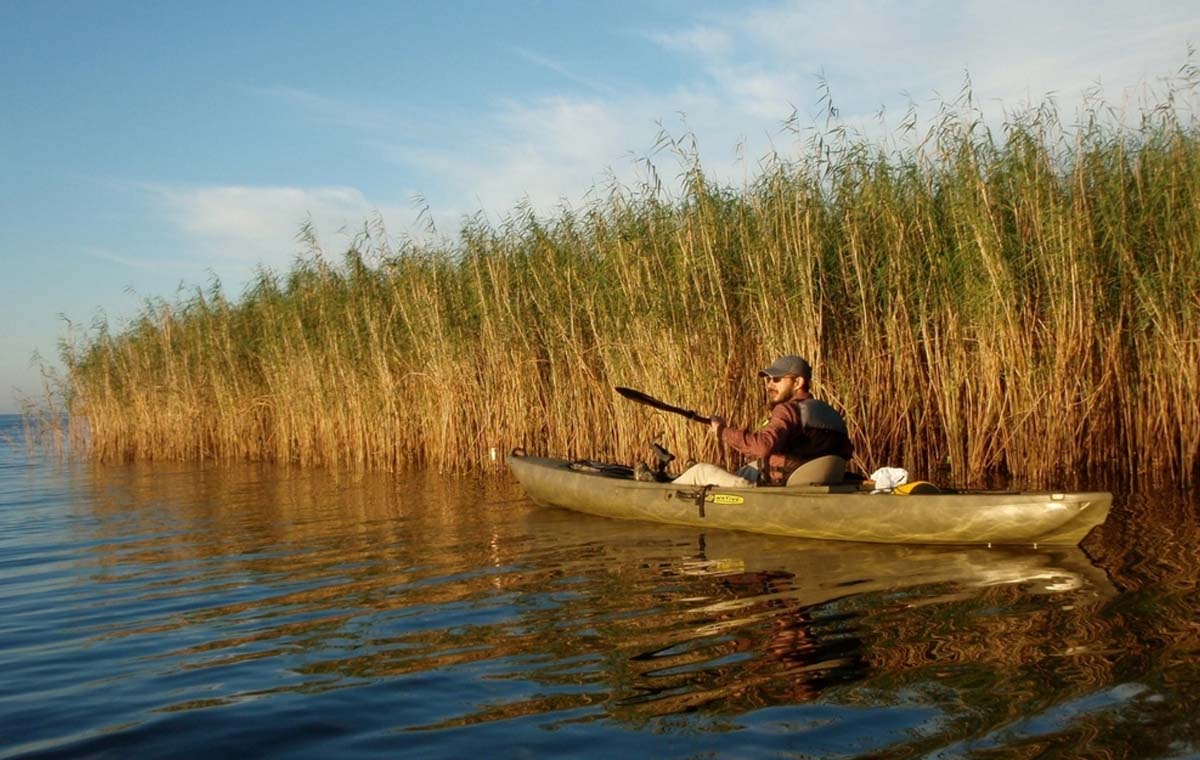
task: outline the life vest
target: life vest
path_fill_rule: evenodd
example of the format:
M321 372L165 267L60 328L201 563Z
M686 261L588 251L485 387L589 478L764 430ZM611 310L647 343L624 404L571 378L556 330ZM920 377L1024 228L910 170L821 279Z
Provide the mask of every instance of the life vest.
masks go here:
M805 428L828 430L840 433L848 436L848 431L845 423L840 414L825 402L815 398L809 398L788 402L798 405L802 423Z
M773 453L762 465L766 483L782 485L796 468L808 461L827 455L836 455L848 461L853 457L853 448L846 425L841 415L826 402L813 398L786 401L796 407L802 426L800 430L793 433L780 449Z

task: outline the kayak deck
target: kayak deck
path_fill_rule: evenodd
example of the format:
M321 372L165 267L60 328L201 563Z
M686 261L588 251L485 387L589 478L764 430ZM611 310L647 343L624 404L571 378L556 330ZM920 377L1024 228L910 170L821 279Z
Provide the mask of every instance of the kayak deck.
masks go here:
M513 455L507 459L511 470L533 502L603 516L811 538L884 543L942 544L1077 545L1091 529L1105 521L1113 499L1111 493L987 492L894 495L869 493L855 485L728 488L639 481L598 471L580 471L569 460Z

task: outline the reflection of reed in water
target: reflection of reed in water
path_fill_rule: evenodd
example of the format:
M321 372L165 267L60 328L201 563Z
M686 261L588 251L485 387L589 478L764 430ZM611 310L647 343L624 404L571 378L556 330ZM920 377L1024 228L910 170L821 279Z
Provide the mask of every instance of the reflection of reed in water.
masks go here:
M100 518L99 529L122 544L98 544L96 559L101 564L213 558L248 559L260 570L299 571L287 549L295 549L301 560L333 543L344 560L385 554L388 547L412 545L414 563L421 564L418 548L432 552L447 546L470 553L461 559L472 561L505 517L478 505L511 498L517 493L509 484L492 480L461 484L426 473L412 473L404 478L372 473L352 475L251 464L220 465L135 463L115 466L93 466L77 481L78 497ZM414 532L420 532L420 544L412 542ZM149 540L128 542L140 535Z
M497 581L498 545L512 544L508 518L477 506L513 496L507 484L484 480L469 487L419 473L402 480L379 474L345 477L323 472L253 465L134 464L119 466L94 466L76 474L76 498L94 513L96 535L86 537L92 582L121 585L134 591L135 619L93 629L101 639L152 637L168 642L185 637L189 643L163 651L161 659L178 661L180 669L201 669L286 657L295 676L266 688L286 690L333 682L306 655L316 651L321 661L347 644L372 636L372 616L400 609L447 611L493 594L505 581ZM209 631L196 643L196 629Z
M631 656L635 677L630 696L619 697L614 709L619 712L632 708L643 717L674 714L703 708L739 712L769 705L810 701L832 684L855 680L866 671L861 655L861 642L842 619L820 614L796 603L790 594L796 576L786 571L755 570L711 576L704 585L707 597L714 600L695 612L708 614L696 621L689 640Z
M874 605L875 631L865 649L873 674L837 696L848 705L877 706L881 697L939 706L948 721L944 728L895 749L896 753L918 755L947 747L947 736L955 741L948 751L953 756L1003 749L1006 755L1031 757L1054 751L1085 757L1178 756L1183 748L1200 746L1200 710L1190 708L1200 687L1200 598L1195 593L1200 575L1200 531L1194 504L1175 495L1168 498L1137 496L1121 500L1111 517L1083 546L1104 571L1087 564L1089 583L1049 599L1032 596L1029 582L993 585L944 605L897 597ZM1048 578L1034 585L1057 588L1071 585Z
M1168 586L1181 590L1196 589L1200 576L1200 492L1187 495L1168 490L1130 495L1117 500L1110 518L1090 535L1084 545L1087 552L1106 568L1114 581L1124 589L1133 589L1152 584Z

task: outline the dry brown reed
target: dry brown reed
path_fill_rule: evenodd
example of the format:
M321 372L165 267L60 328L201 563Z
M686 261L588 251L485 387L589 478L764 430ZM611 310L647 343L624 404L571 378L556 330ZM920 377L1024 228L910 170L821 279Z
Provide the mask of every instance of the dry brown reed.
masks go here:
M713 185L693 152L674 143L685 170L681 198L667 200L655 182L633 190L617 187L587 207L540 217L522 207L498 226L468 219L455 243L393 245L376 229L359 236L339 264L311 255L285 273L264 272L239 300L230 301L217 285L170 303L155 300L128 326L114 333L103 323L63 347L70 414L95 459L252 459L336 467L394 469L415 464L456 471L487 465L515 446L558 455L634 461L657 439L682 456L734 464L702 427L632 405L611 392L614 385L632 386L671 402L753 424L765 414L755 371L779 353L801 352L814 362L818 393L846 411L862 471L892 464L943 482L974 484L1002 475L1024 485L1085 486L1101 473L1196 480L1200 457L1200 132L1172 106L1149 110L1136 128L1103 121L1096 106L1076 129L1063 129L1047 106L1011 118L1000 137L988 131L969 108L948 109L922 144L891 149L832 130L817 134L799 160L770 157L754 180L738 190Z

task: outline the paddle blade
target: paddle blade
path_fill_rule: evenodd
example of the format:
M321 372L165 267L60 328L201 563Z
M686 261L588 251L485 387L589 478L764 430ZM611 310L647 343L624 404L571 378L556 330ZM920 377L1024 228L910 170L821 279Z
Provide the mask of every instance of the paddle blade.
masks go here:
M684 416L692 420L706 424L709 422L709 418L700 415L693 411L673 406L634 389L619 386L614 388L617 393L627 399L664 411Z
M634 401L645 404L654 405L661 403L649 396L641 392L631 388L618 386L613 389L621 396Z

